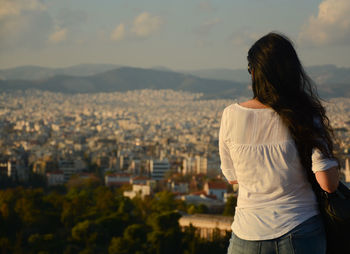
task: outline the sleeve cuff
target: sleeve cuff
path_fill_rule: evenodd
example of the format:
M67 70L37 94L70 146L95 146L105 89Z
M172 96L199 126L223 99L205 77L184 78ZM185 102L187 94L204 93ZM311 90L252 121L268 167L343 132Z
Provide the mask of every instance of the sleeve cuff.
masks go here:
M223 169L221 168L223 174L227 180L228 181L233 181L237 180L237 178L235 174L234 175L234 170L232 169Z

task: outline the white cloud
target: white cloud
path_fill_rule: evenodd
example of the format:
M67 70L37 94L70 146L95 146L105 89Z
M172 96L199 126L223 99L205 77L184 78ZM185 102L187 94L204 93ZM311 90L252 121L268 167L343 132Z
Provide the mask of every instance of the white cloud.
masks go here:
M6 51L20 47L23 48L37 49L41 48L54 28L53 21L42 1L38 0L0 0L0 51Z
M67 36L67 29L65 28L56 28L56 31L49 36L49 42L54 43L58 43L63 41L66 40Z
M56 44L68 40L74 41L79 40L79 33L87 18L87 14L82 11L77 11L66 8L62 9L53 18L48 9L49 1L43 0L0 0L0 51L7 51L16 50L19 48L35 50L39 50L48 45L48 43Z
M0 7L1 5L0 12L0 19L10 16L17 16L21 14L21 12L28 10L32 11L37 10L41 11L46 9L46 7L44 4L37 0L0 0Z
M118 25L111 34L110 38L113 40L118 41L123 40L125 37L125 25L122 23Z
M318 12L317 16L311 16L308 21L308 23L303 26L298 38L299 42L308 44L319 45L342 44L346 44L350 43L350 0L325 0L318 6Z
M143 12L138 16L134 19L133 26L131 30L132 33L138 37L143 38L149 37L151 35L158 31L163 23L163 21L161 17L157 16L153 16L149 13L147 12Z

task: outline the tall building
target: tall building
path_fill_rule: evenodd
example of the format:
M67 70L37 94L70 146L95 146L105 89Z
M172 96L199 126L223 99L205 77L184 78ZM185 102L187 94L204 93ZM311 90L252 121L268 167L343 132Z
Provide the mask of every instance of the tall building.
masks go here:
M170 165L168 159L163 159L165 160L150 160L150 170L151 178L155 180L160 180L164 179L165 174L169 171L170 167Z
M196 164L195 163L195 159L192 157L188 157L183 159L183 175L187 174L191 174L195 172L195 168Z
M205 174L206 176L207 172L208 166L208 161L206 157L198 155L197 154L195 158L196 160L196 174Z
M132 161L131 159L131 164L129 166L129 172L135 175L137 175L141 173L141 163L140 159L133 159Z
M219 156L215 155L211 155L208 159L207 162L207 175L211 177L214 177L221 173L220 164L220 160Z
M11 161L5 160L0 162L0 176L2 176L13 177L15 172L14 173L14 169L16 168L12 167L12 165Z
M59 170L63 171L64 177L64 181L67 182L73 174L74 175L80 173L85 167L85 166L84 162L80 160L66 159L64 160L59 160Z

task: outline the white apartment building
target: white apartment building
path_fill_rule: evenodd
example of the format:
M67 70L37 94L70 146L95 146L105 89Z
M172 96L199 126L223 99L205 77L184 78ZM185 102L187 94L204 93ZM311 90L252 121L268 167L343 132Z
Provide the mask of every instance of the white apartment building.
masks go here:
M142 199L143 198L146 196L152 195L151 194L151 186L149 185L137 184L133 184L132 189L131 191L124 191L123 195L126 197L129 197L131 199L138 195L140 195Z
M182 170L183 175L190 174L194 173L195 171L196 165L195 160L196 159L192 157L188 157L184 159L183 160L183 172Z
M196 174L205 174L206 176L208 167L208 162L207 157L202 156L198 155L195 156L196 164Z

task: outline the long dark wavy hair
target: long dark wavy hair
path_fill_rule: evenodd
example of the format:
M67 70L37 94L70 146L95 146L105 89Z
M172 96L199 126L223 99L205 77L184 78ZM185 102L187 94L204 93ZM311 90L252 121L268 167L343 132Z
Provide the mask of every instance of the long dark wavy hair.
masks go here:
M286 36L276 33L269 33L255 42L248 52L248 63L252 73L252 88L254 97L262 103L271 107L277 112L290 131L296 145L302 165L307 169L311 169L312 163L311 157L312 153L312 149L317 148L322 152L323 156L330 158L334 158L333 149L333 131L326 113L325 109L321 103L315 85L305 72L294 48L292 43Z

